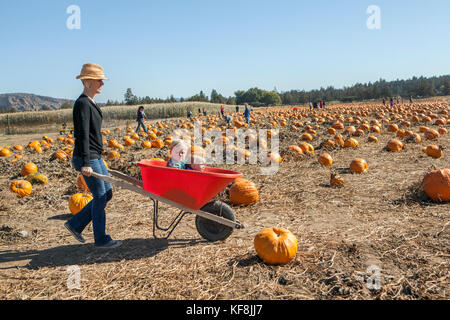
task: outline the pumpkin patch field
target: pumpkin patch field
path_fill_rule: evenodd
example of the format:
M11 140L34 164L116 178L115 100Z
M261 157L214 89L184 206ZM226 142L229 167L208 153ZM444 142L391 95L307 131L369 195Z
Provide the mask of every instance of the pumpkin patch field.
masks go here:
M256 143L270 154L255 164L249 162L253 151L235 147L225 135L220 140L227 144L226 151L245 158L244 162L207 165L242 172L242 176L215 197L229 205L245 228L235 230L226 240L214 242L205 241L196 230L195 215L187 215L167 240L153 237L153 201L133 192L113 187L113 197L106 207L106 229L113 239L123 240L122 246L109 250L94 249L92 224L82 233L87 243L79 244L62 224L91 200L89 189L80 175L71 166L75 137L49 133L45 136L22 136L18 139L0 139L0 299L229 299L233 300L350 299L450 299L450 293L450 105L443 100L422 100L411 105L406 103L391 107L378 103L338 104L311 110L305 107L254 108L248 126L241 114L234 114L230 126L216 115L197 117L204 133L212 129L244 131L248 128L269 130L265 136L249 136L248 144ZM192 132L195 126L184 117L147 122L148 132L135 133L135 127L120 125L103 129L104 159L109 168L140 179L140 169L136 164L143 159L167 159L170 145L175 139L192 140L185 132ZM160 208L160 225L167 226L179 211L163 204ZM263 174L261 169L268 163L275 163L279 166L274 174ZM214 141L204 138L201 145L190 148L193 153L201 152ZM79 281L77 287L71 286L74 270ZM276 138L279 150L271 150Z

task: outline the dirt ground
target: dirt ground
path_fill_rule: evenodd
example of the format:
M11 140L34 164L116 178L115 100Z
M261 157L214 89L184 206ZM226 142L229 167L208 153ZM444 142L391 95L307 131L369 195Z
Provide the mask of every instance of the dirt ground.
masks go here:
M123 246L104 252L94 248L91 225L85 231L86 244L77 243L62 225L71 215L68 208L68 197L77 192L76 181L78 175L67 162L49 161L51 154L59 148L56 142L51 150L38 155L25 150L23 159L13 166L8 158L0 158L0 299L262 299L280 300L293 299L448 299L450 295L449 267L450 259L450 237L449 233L450 203L432 203L423 192L421 184L424 175L434 168L448 168L450 164L450 135L442 135L437 143L447 148L442 158L434 159L421 152L431 142L423 138L421 143L405 143L406 149L397 153L385 151L386 143L394 136L384 127L377 143L368 143L366 135L356 138L360 144L356 149L341 148L327 151L335 160L332 169L322 167L317 161L320 143L331 137L325 132L331 124L323 123L311 144L316 148L315 155L296 156L288 150L288 145L299 144L302 131L294 132L287 126L280 129L280 154L284 159L275 175L262 176L259 165L224 165L220 167L242 172L245 178L254 182L258 187L260 198L256 204L248 206L232 206L225 190L215 197L232 207L238 220L246 225L245 229L237 230L225 241L207 242L197 233L194 215L187 215L167 240L155 239L153 235L152 201L130 191L114 188L114 195L107 207L107 231L113 238L123 240ZM253 246L254 236L265 227L287 227L298 239L299 247L295 258L286 265L270 266L259 259ZM22 164L32 160L49 179L48 185L34 186L31 197L19 199L9 191L9 184L18 176ZM139 160L167 155L167 148L143 150L135 146L122 153L120 164L109 163L111 167L138 177L138 172L132 169ZM370 169L362 175L348 173L348 168L353 158L365 158ZM162 204L160 211L161 225L167 225L179 211ZM345 187L333 188L329 185L331 169L345 179ZM0 145L26 143L43 135L29 136L14 140L2 140ZM70 287L71 281L79 270L80 288ZM411 130L418 132L419 124L412 124ZM19 231L27 231L25 238Z

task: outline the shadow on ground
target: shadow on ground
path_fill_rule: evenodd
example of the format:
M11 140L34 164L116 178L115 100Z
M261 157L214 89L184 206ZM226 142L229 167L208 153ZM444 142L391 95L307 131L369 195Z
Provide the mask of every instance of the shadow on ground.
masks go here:
M122 245L118 248L112 249L101 249L95 248L93 244L68 245L41 250L18 251L8 250L0 251L0 270L5 269L17 268L38 269L44 267L57 267L75 265L84 265L115 262L125 260L135 260L154 256L170 247L177 248L192 246L207 241L200 239L155 239L127 239L122 241Z

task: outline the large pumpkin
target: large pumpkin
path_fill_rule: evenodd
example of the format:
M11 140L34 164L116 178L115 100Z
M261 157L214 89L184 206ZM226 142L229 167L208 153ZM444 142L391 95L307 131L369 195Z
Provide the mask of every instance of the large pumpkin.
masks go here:
M21 198L30 195L32 191L32 184L29 182L25 180L16 180L11 183L10 190L17 194L17 196Z
M69 208L72 214L75 215L85 207L93 198L91 195L83 193L77 193L72 196L69 200Z
M284 228L279 228L274 227L270 228L265 228L254 237L254 247L258 255L265 263L272 264L283 264L287 263L293 259L297 251L298 242L296 237L288 230Z
M237 205L246 205L256 203L259 199L259 193L256 185L252 182L243 178L236 178L229 190L229 198L231 203Z
M450 201L450 168L445 168L443 169L438 169L431 172L424 177L423 182L423 187L425 192L433 201L440 202Z

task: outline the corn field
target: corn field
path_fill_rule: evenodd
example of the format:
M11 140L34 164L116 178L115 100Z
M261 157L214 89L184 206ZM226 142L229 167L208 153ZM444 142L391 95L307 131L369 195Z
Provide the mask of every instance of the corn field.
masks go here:
M72 109L60 109L62 110L20 112L0 115L0 133L5 134L19 134L57 131L60 125L65 122L71 127L72 121ZM145 105L145 113L148 119L162 119L178 117L186 117L188 109L192 110L193 116L198 116L198 109L206 108L207 114L217 114L220 110L220 104L207 103L203 102L181 102L177 103L168 103ZM120 122L127 121L131 123L135 122L138 106L120 106L112 106L102 107L103 115L103 127L111 127ZM225 106L226 111L235 111L235 106ZM239 109L243 112L243 106Z

